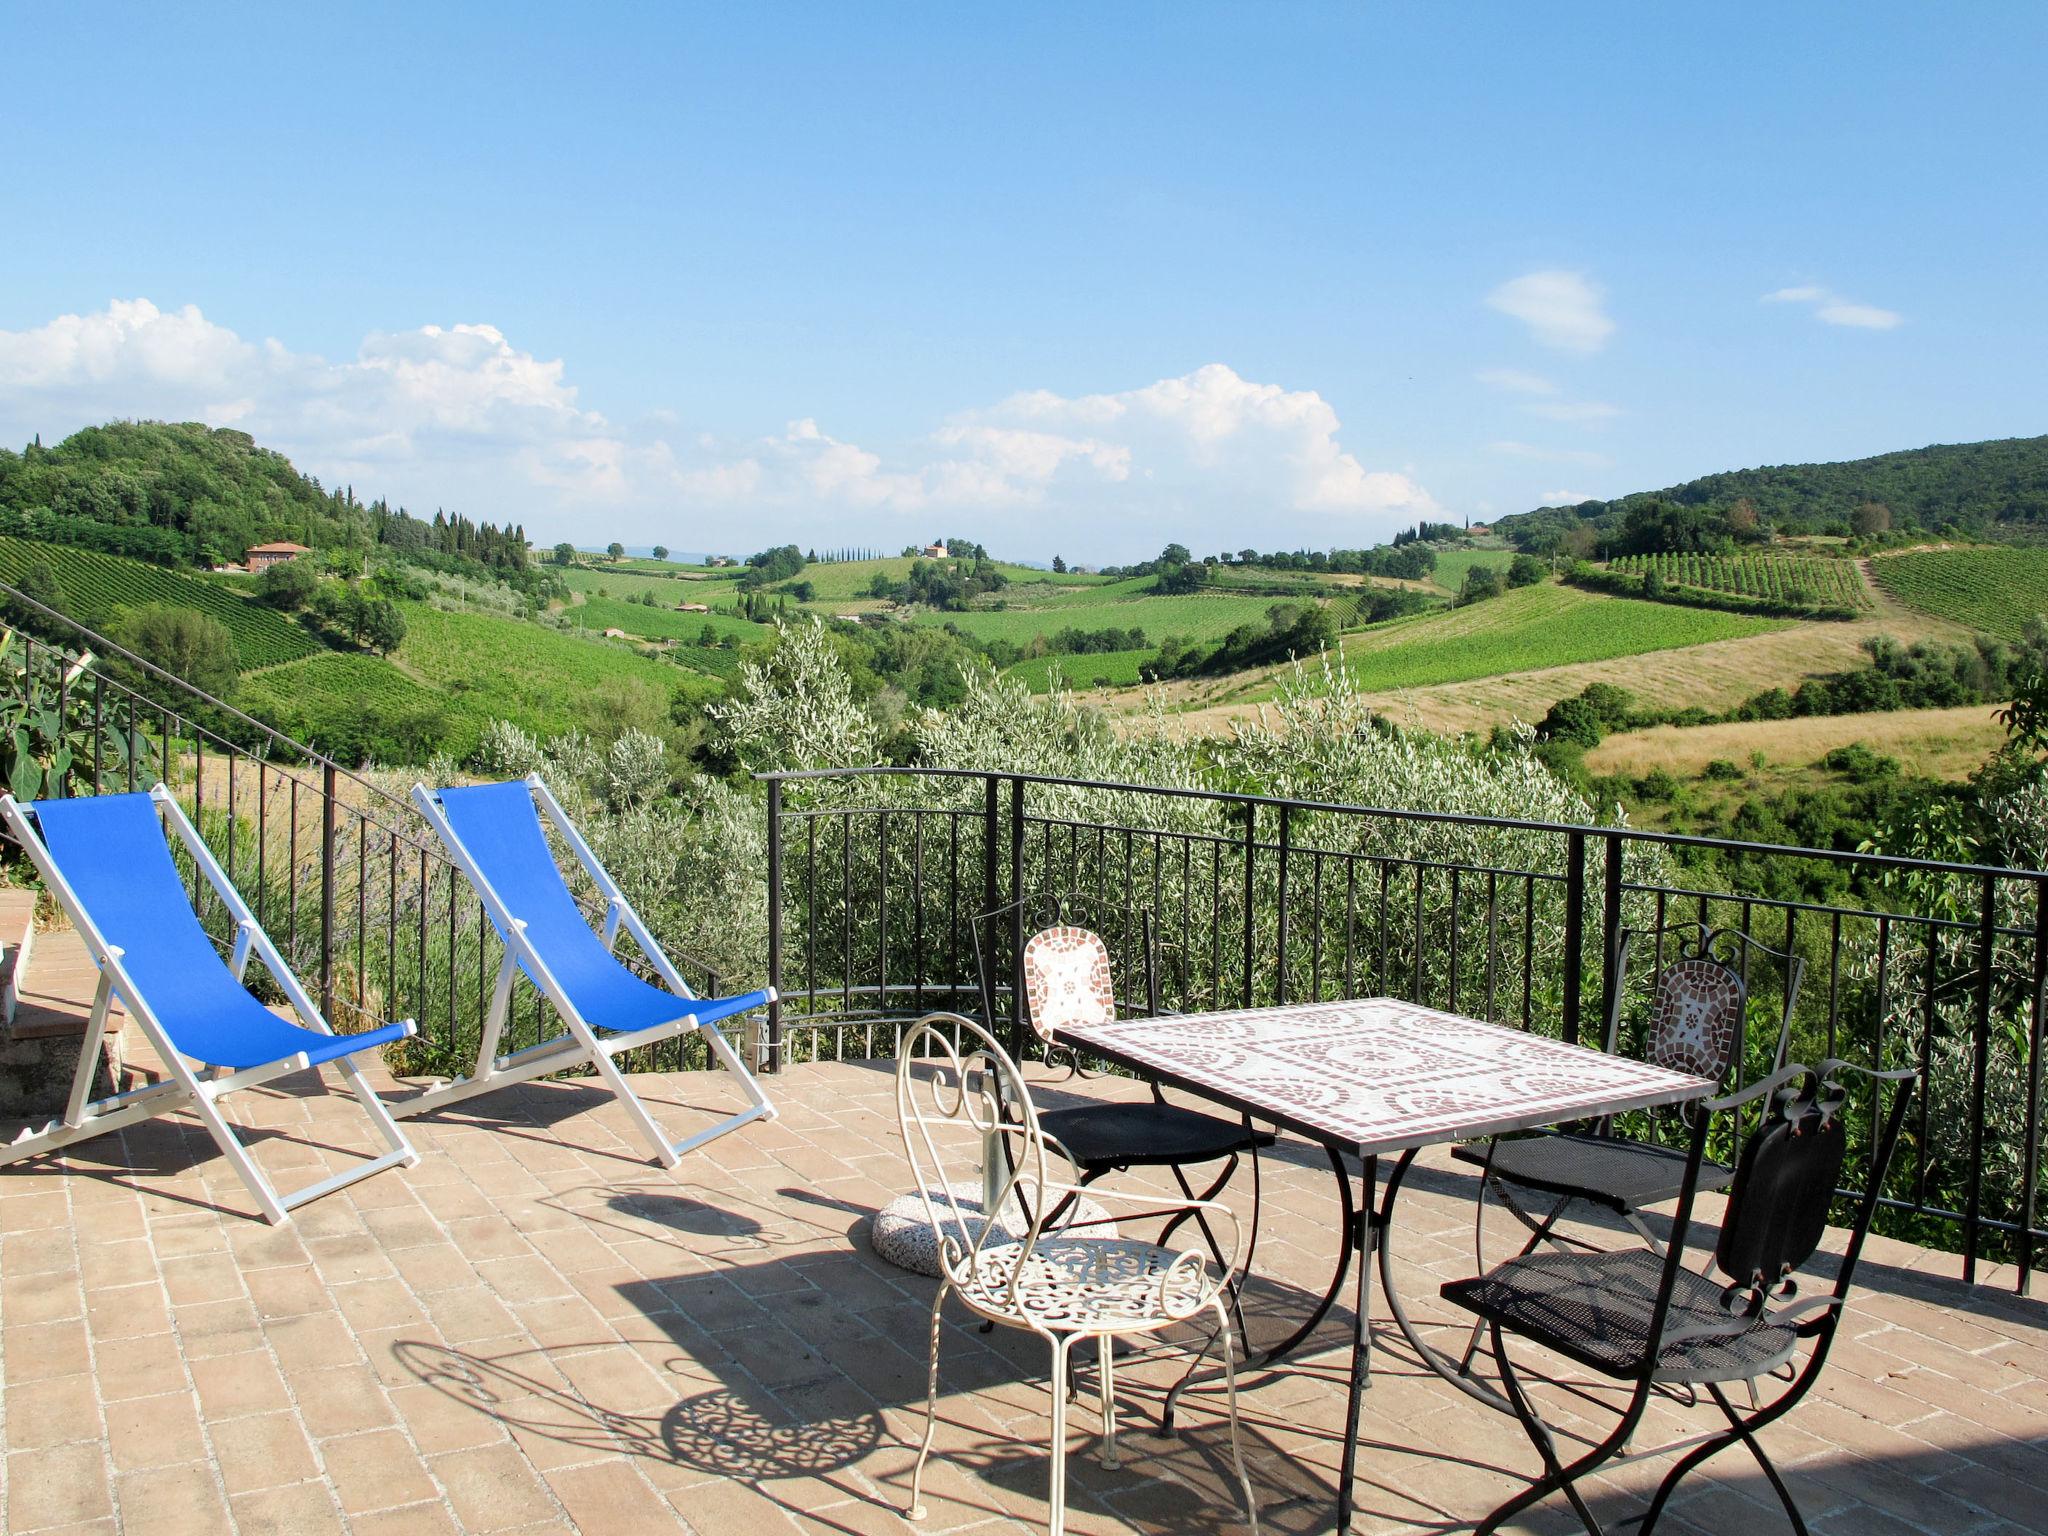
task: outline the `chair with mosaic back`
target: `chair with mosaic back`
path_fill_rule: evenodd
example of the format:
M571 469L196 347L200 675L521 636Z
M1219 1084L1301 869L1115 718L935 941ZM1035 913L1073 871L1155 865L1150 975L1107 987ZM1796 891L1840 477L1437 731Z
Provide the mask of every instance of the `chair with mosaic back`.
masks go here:
M1784 1062L1804 967L1797 954L1774 949L1742 931L1688 922L1618 933L1603 1048L1611 1054L1622 1048L1630 998L1631 958L1649 952L1653 979L1641 1025L1640 1055L1655 1065L1709 1079L1724 1093L1739 1090L1749 1078L1774 1073ZM1575 1203L1584 1202L1620 1218L1655 1249L1657 1245L1640 1213L1678 1198L1695 1176L1694 1193L1725 1190L1734 1179L1733 1168L1707 1157L1690 1176L1682 1147L1694 1111L1690 1105L1645 1113L1636 1134L1626 1134L1609 1121L1460 1146L1453 1157L1482 1168L1481 1225L1489 1192L1529 1231L1523 1254L1545 1242L1575 1244L1558 1225ZM1752 1011L1776 1024L1769 1055L1750 1062L1749 1022Z
M1012 1045L1037 1044L1048 1062L1066 1065L1069 1080L1091 1077L1076 1053L1062 1042L1060 1031L1128 1016L1134 1009L1119 1001L1111 949L1101 930L1106 927L1133 940L1142 974L1142 1017L1159 1016L1160 944L1152 911L1114 906L1077 892L1024 898L976 917L973 933L983 1020L995 1031L1004 993L1015 993ZM1248 1117L1230 1118L1170 1101L1155 1080L1147 1102L1091 1100L1038 1112L1044 1130L1077 1162L1083 1186L1107 1175L1147 1167L1167 1169L1186 1198L1212 1202L1225 1189L1242 1161L1249 1160L1254 1188L1244 1273L1257 1243L1259 1149L1273 1145L1274 1137L1253 1127ZM1220 1170L1199 1196L1184 1170L1220 1164ZM1214 1254L1221 1258L1216 1239L1197 1211L1194 1216ZM1018 959L1005 988L1003 961L1014 949Z

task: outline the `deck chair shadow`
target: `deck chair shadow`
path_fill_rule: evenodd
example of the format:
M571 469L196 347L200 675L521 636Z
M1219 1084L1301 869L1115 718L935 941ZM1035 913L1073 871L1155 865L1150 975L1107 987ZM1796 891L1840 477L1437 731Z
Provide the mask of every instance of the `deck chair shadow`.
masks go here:
M0 1148L0 1165L36 1156L190 1106L269 1222L283 1223L294 1208L391 1167L417 1165L418 1155L352 1058L415 1033L412 1019L352 1034L336 1035L165 785L148 792L27 802L0 795L0 822L28 855L82 939L100 971L65 1114ZM237 1136L218 1103L231 1092L334 1062L388 1150L333 1176L290 1192L278 1192ZM117 998L147 1038L168 1074L158 1082L91 1100L109 1008ZM202 925L166 839L167 825L235 923L232 953L225 961ZM294 1024L272 1012L243 983L250 959L259 959L302 1023Z
M772 989L723 998L697 998L538 775L502 783L435 790L416 783L411 799L476 892L505 949L479 1042L473 1073L394 1106L400 1116L418 1114L534 1078L588 1064L621 1105L663 1166L675 1167L694 1147L776 1112L752 1072L717 1027L721 1020L765 1007L776 1000ZM670 1140L618 1067L618 1056L694 1030L702 1032L715 1059L738 1080L749 1107L681 1141ZM522 972L554 1008L564 1025L563 1033L510 1054L498 1054L516 978ZM543 813L607 903L602 935L588 923L549 848ZM667 989L636 976L613 951L623 929Z

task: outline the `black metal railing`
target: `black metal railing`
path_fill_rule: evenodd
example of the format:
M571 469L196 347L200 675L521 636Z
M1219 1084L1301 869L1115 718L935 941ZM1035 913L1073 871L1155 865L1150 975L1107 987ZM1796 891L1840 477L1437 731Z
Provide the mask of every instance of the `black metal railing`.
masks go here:
M1050 893L1087 892L1123 975L1137 974L1142 912L1157 918L1164 1006L1186 1011L1383 994L1577 1040L1599 1041L1611 1006L1633 1030L1641 1027L1640 981L1614 973L1615 936L1685 921L1735 929L1804 959L1808 979L1793 1008L1793 1054L1915 1068L1922 1082L1909 1137L1882 1198L1891 1232L1960 1251L1968 1279L1991 1259L2014 1263L2021 1291L2047 1250L2038 1204L2048 874L1860 853L1775 847L1646 832L988 772L875 769L768 774L769 971L784 1000L770 1021L772 1054L780 1061L887 1051L895 1022L941 1006L980 1014L971 926L977 914ZM1772 1024L1749 1032L1760 1051L1775 1043L1784 978L1752 975L1752 1006ZM994 1010L1009 1025L1022 938L1010 917ZM1822 899L1760 893L1819 885L1844 892Z
M401 1075L456 1075L470 1070L503 951L478 899L403 797L2 584L0 598L37 618L39 629L76 635L77 646L49 644L22 630L0 631L0 786L26 799L144 790L163 781L190 815L232 880L338 1030L353 1031L410 1016L420 1032L392 1053L389 1065ZM536 989L521 987L500 1044L508 1052L536 1042L558 1029ZM708 1065L710 1055L700 1040L677 1040L635 1054L629 1068L667 1070ZM190 880L195 905L225 953L233 943L224 911L196 873ZM692 984L715 996L723 980L708 967L670 951ZM604 910L594 891L578 892L594 915ZM123 678L107 675L110 660L122 667Z

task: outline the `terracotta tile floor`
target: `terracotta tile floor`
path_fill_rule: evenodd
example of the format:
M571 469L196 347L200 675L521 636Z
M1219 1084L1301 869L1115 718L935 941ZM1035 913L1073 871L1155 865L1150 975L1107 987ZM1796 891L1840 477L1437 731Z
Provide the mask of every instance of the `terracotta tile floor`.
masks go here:
M923 1404L929 1282L886 1266L865 1245L866 1216L905 1183L887 1066L846 1064L798 1067L771 1081L782 1117L717 1141L669 1175L641 1158L610 1101L580 1083L531 1084L413 1125L424 1165L383 1175L305 1208L285 1230L254 1220L241 1187L190 1122L158 1122L77 1150L65 1163L0 1171L0 1504L8 1531L289 1532L895 1532ZM1818 1533L1974 1533L2048 1529L2048 1307L1952 1282L1946 1257L1880 1241L1850 1328L1819 1391L1768 1435ZM1536 1458L1513 1424L1447 1388L1391 1338L1367 1403L1358 1530L1379 1533L1465 1530L1532 1474ZM944 1337L942 1427L924 1529L1005 1532L1044 1528L1043 1355L1029 1338L952 1326ZM1097 1464L1088 1385L1076 1410L1071 1530L1168 1533L1239 1530L1216 1392L1194 1394L1177 1441L1148 1432L1179 1357L1120 1363L1128 1435L1121 1469ZM1330 1530L1347 1318L1340 1311L1307 1357L1247 1385L1247 1447L1267 1529L1289 1533ZM1328 1172L1310 1148L1284 1145L1271 1164L1251 1328L1270 1339L1319 1292L1335 1249ZM1447 1319L1433 1284L1470 1268L1471 1180L1431 1157L1404 1201L1398 1239L1407 1292L1424 1318ZM369 1143L350 1100L293 1084L234 1096L268 1166L302 1175ZM1784 1528L1752 1465L1732 1454L1692 1485L1664 1530L1750 1534ZM677 1134L739 1102L721 1074L642 1079ZM1598 1485L1602 1515L1625 1515L1655 1472L1636 1466ZM1575 1529L1554 1509L1517 1530Z

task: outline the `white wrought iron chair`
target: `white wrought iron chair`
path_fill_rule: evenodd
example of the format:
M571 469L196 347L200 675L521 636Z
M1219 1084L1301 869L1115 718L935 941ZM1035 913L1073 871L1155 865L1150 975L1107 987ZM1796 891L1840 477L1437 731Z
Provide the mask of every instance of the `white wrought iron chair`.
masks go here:
M1179 1324L1216 1325L1197 1347L1198 1359L1221 1340L1233 1464L1253 1536L1258 1531L1255 1501L1241 1453L1228 1285L1239 1261L1240 1235L1235 1215L1220 1202L1163 1198L1093 1185L1089 1198L1113 1206L1117 1220L1205 1216L1214 1227L1227 1224L1229 1240L1220 1270L1202 1248L1175 1249L1101 1230L1104 1222L1073 1219L1081 1172L1069 1153L1043 1131L1017 1066L986 1031L959 1015L934 1014L905 1029L899 1046L898 1111L906 1149L938 1243L941 1278L932 1313L927 1423L912 1480L907 1514L922 1518L921 1478L935 1438L942 1311L949 1295L987 1322L1032 1332L1051 1349L1050 1533L1064 1536L1069 1352L1089 1338L1097 1341L1105 1466L1117 1466L1114 1342L1118 1336L1158 1334ZM1053 1211L1067 1211L1065 1220L1047 1222Z

